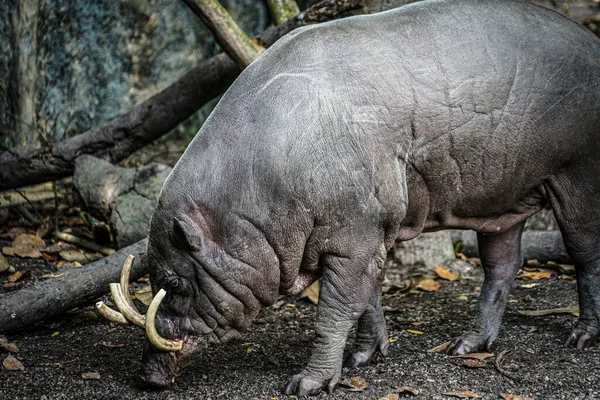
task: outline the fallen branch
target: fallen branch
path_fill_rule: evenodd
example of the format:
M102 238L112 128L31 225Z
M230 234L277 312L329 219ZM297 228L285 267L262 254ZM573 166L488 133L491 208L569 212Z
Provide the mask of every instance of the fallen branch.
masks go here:
M41 282L36 285L5 294L0 295L0 332L11 332L31 326L74 308L92 302L108 291L109 283L119 281L123 264L129 254L133 254L136 258L131 271L130 280L139 278L147 273L146 254L147 238L119 251L113 255L79 268L70 268L63 266L65 269L62 277Z
M245 68L263 53L265 49L261 46L251 40L233 19L218 0L183 0L189 7L211 31L216 40L224 50L236 63L241 69Z
M566 251L560 231L531 231L523 233L521 244L523 257L527 260L537 260L541 262L553 261L558 263L569 264L573 263ZM476 232L472 231L451 230L451 235L453 243L462 242L462 252L468 257L479 257Z
M109 256L115 253L115 249L105 247L98 244L92 241L64 232L56 231L54 234L56 238L68 243L74 244L81 247L94 251L98 252L107 256Z
M28 147L20 147L0 153L0 191L57 179L73 174L75 159L82 154L89 154L113 163L119 162L141 147L157 139L174 128L205 104L226 90L241 72L234 62L225 54L220 54L204 62L181 77L178 81L126 113L98 127L50 146L40 148ZM256 40L268 47L287 33L301 26L322 22L365 12L364 0L340 0L333 3L327 0L310 8L302 14L302 19L294 18L279 26L268 28Z

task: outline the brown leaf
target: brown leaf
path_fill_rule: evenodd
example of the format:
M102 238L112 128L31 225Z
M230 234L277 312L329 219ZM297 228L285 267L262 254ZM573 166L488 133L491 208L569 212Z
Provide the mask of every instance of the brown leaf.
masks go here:
M408 329L407 328L407 332L418 335L422 335L425 333L423 332L418 330Z
M62 223L64 225L70 226L70 227L74 226L78 226L83 225L85 224L83 220L80 217L76 216L71 216L73 217L68 217L63 220Z
M456 361L456 364L462 366L469 368L478 368L487 367L487 362L476 359L460 359Z
M399 310L399 307L382 306L382 311L387 312L395 312Z
M97 372L84 372L86 373L82 373L81 376L83 379L90 380L100 380L101 378L100 374Z
M12 355L8 355L4 360L3 363L3 367L8 370L15 371L19 370L22 371L25 369L22 363L14 357Z
M28 232L27 229L26 229L22 227L11 227L13 228L9 228L5 236L12 240L13 240L20 235L24 234Z
M407 393L415 396L419 394L418 390L414 389L414 388L406 386L403 386L401 387L396 388L396 389L399 394Z
M532 280L536 280L547 279L551 277L552 276L552 272L548 271L542 271L538 272L525 272L521 274L517 275L517 279Z
M10 247L10 250L5 247L3 251L6 255L12 255L5 252L8 251L13 254L21 257L36 258L41 258L42 256L39 250L45 246L44 240L35 235L27 234L21 234L14 239Z
M436 264L435 268L435 272L440 278L451 281L455 281L458 280L458 276L454 274L448 270Z
M314 304L318 304L318 300L320 291L320 286L319 281L315 281L301 293L300 298L307 298Z
M4 256L0 254L0 272L3 272L9 269L10 267L8 262Z
M533 400L533 398L531 397L526 397L510 394L504 393L506 394L501 394L501 397L506 400Z
M365 379L358 376L352 376L350 379L350 384L356 388L361 390L361 391L365 389L369 386L366 380Z
M444 343L433 348L428 350L428 352L442 352L446 350L450 345L452 341L448 341Z
M60 257L70 262L78 262L82 264L86 264L90 262L95 261L102 258L102 255L87 253L83 253L77 250L65 250L59 252Z
M389 394L383 397L379 398L379 400L399 400L399 395L397 394Z
M563 307L559 308L542 310L518 310L519 314L527 316L544 316L554 314L573 314L571 315L579 314L579 307L575 305L573 306Z
M144 304L144 305L149 306L153 299L152 288L151 290L151 285L146 285L139 290L135 292L135 297Z
M440 287L440 283L434 280L429 278L427 278L420 280L415 286L415 288L420 289L424 291L431 292L439 290Z
M459 355L455 356L450 356L454 358L474 359L479 360L483 360L494 357L494 353L470 353L468 354Z
M13 283L20 279L23 275L23 272L21 271L16 271L16 272L9 276L8 278L8 282Z
M460 398L480 398L480 396L475 393L471 391L453 391L449 392L443 393L445 395Z
M0 343L1 346L6 350L12 353L19 353L19 349L17 345L14 343Z
M42 253L42 258L46 261L56 261L57 259L57 257L51 254L47 253Z

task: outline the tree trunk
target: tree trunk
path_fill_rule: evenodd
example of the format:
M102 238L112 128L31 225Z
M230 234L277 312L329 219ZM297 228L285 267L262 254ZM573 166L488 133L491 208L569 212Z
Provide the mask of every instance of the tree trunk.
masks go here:
M39 133L37 129L36 118L35 99L37 91L37 36L38 14L40 5L38 0L18 0L17 5L17 11L13 15L12 23L14 31L14 66L11 79L11 94L15 106L13 110L14 132L9 138L14 146L36 145L40 143Z
M66 269L62 277L48 280L33 286L9 293L0 295L0 332L6 333L22 329L43 321L72 309L86 304L96 299L108 291L109 283L119 282L122 267L127 256L131 254L136 257L131 273L130 278L134 280L146 274L147 270L146 254L147 238L121 250L113 255L79 268Z
M139 148L157 139L178 125L206 103L226 90L239 74L240 70L226 54L220 54L204 62L181 77L178 81L126 113L96 128L53 145L40 148L28 147L21 147L0 153L0 191L62 178L73 173L75 159L81 154L89 154L113 163L120 161ZM363 0L340 0L332 4L327 0L308 9L301 20L294 18L282 25L265 30L257 39L267 47L292 30L302 26L362 13L365 9Z

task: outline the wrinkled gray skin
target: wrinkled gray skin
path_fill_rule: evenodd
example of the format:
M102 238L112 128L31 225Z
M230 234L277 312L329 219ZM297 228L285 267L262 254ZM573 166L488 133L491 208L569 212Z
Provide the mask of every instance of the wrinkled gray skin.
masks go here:
M221 343L239 336L263 306L274 304L279 294L296 294L322 276L313 354L306 368L288 381L283 392L303 396L334 388L340 376L348 331L358 322L357 343L346 359L347 366L365 365L376 351L386 353L387 335L380 303L383 258L396 240L409 240L422 232L456 227L477 230L485 276L474 330L455 340L448 351L455 355L488 348L497 336L508 293L521 260L519 244L524 221L549 203L555 212L570 255L576 261L581 316L566 344L580 348L591 345L599 335L600 323L600 41L582 27L553 12L522 1L426 1L381 14L352 18L301 29L285 37L243 72L218 105L165 184L152 222L148 249L153 289L164 288L168 293L157 315L158 330L166 337L185 340L181 353L161 353L148 345L143 361L142 381L149 386L165 386L177 374L193 352L211 343Z

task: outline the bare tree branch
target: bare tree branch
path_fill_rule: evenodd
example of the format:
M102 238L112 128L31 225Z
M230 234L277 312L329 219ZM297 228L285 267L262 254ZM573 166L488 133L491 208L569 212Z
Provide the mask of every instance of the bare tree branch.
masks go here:
M298 6L295 0L268 0L269 7L274 21L276 25L280 25L290 19L297 15L300 11Z
M183 0L190 8L212 32L219 44L224 50L236 63L242 70L260 56L265 49L257 43L251 40L236 23L218 0Z

